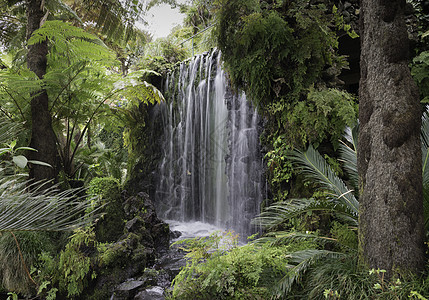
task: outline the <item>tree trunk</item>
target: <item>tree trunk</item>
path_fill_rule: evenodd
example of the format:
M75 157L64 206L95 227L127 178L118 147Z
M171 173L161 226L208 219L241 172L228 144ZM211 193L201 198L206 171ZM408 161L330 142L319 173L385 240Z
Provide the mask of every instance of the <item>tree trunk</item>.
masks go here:
M359 114L360 126L358 156L358 167L360 182L360 203L359 236L361 257L370 268L386 269L388 278L396 274L403 274L420 270L424 267L422 177L421 143L420 138L421 112L417 88L411 76L408 64L408 37L404 19L405 0L362 0L360 25L361 41L361 74L359 94L360 108Z
M31 111L32 129L30 146L38 151L29 153L30 159L41 161L50 164L53 168L37 165L32 165L30 172L30 177L35 180L52 179L56 179L57 148L55 135L53 130L51 117L48 106L48 96L45 89L33 96L31 103ZM28 68L36 74L39 78L43 78L46 73L48 48L46 41L41 43L32 45L28 47L27 64ZM42 7L43 0L28 0L27 5L27 40L35 30L40 27L40 23L44 15Z

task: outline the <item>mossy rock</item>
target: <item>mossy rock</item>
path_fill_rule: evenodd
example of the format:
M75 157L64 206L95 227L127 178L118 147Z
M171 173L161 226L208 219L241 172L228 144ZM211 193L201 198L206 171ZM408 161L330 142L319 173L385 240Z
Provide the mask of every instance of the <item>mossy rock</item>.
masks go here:
M143 238L139 235L134 233L128 233L125 238L115 243L109 244L105 250L100 254L99 261L97 281L95 285L88 292L85 299L103 300L110 298L116 286L128 279L143 274L147 266L153 264L155 260L155 254L153 248L146 247L141 243Z
M117 179L110 177L105 177L103 178L95 178L90 182L88 191L89 195L95 197L94 202L96 202L95 206L104 205L102 211L104 214L96 224L96 240L102 242L115 242L124 232L124 223L125 215L122 206L122 200L120 190L120 185Z

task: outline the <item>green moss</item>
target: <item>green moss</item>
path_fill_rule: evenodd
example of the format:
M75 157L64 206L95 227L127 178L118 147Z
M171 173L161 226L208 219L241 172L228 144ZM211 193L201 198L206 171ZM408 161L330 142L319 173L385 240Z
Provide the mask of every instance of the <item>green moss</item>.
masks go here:
M94 206L105 205L102 209L103 215L96 225L96 232L97 240L101 242L111 242L117 240L123 233L125 214L122 207L122 201L120 191L120 185L117 179L110 177L105 177L103 178L95 178L90 182L88 191L89 195L94 196L95 200Z
M131 263L138 263L143 265L146 260L146 256L147 254L146 249L141 243L141 237L134 233L128 233L125 239L113 244L106 244L99 247L100 255L99 257L101 266L108 268L121 268L125 267Z

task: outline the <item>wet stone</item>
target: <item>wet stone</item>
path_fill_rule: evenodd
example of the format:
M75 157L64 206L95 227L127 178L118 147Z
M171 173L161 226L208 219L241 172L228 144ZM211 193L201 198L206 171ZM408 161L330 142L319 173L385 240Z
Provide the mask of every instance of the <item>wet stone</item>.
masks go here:
M165 298L163 295L164 290L162 287L156 286L151 288L150 288L140 292L133 298L136 300L164 300Z

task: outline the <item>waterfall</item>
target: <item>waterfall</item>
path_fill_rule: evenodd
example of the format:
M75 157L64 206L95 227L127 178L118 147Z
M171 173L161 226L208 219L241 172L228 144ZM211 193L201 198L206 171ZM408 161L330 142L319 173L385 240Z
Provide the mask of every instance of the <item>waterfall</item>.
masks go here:
M164 83L166 102L160 104L162 113L163 126L162 159L159 165L155 197L158 213L162 218L183 221L199 221L209 223L225 229L231 229L245 237L255 231L250 224L251 219L258 213L262 197L262 162L260 152L258 128L259 116L246 100L245 93L232 93L221 65L220 52L214 51L210 54L203 54L181 64L179 69L170 73Z

